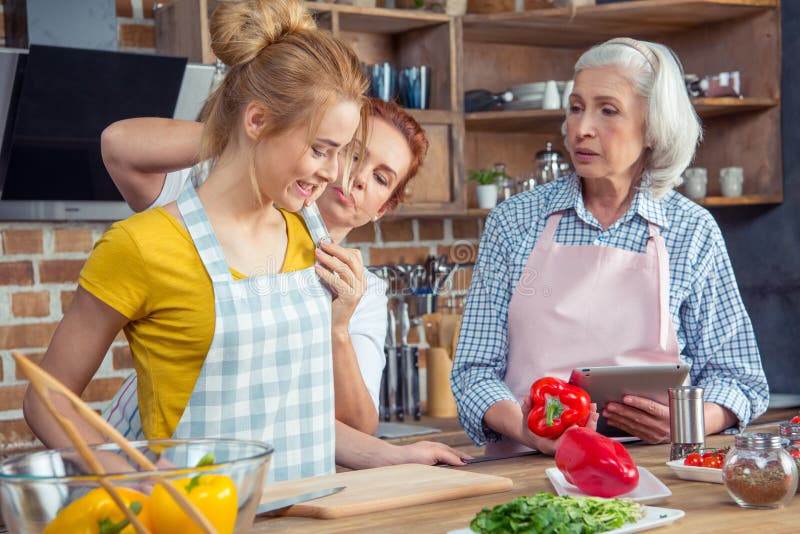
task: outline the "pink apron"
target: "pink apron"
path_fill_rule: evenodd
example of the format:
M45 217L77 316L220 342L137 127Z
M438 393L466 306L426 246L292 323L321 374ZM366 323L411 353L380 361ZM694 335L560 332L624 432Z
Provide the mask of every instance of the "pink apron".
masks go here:
M605 246L563 246L553 240L562 212L549 216L544 230L530 255L510 301L508 315L509 354L505 382L520 403L527 395L534 380L548 375L567 380L573 367L596 366L679 363L680 359L676 335L669 313L669 285L668 252L655 224L648 223L650 237L644 254ZM530 449L508 439L487 445L486 454L493 456L505 455Z

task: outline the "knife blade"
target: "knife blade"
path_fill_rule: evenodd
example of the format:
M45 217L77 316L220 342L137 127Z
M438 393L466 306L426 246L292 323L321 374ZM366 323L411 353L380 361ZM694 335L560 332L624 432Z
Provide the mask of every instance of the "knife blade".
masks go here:
M257 514L261 514L277 510L301 503L325 497L339 492L345 489L347 486L339 486L341 487L328 488L300 494L260 504L257 510Z
M483 462L501 460L507 459L542 454L537 450L531 450L511 454L503 456L483 456L470 459L465 462L468 464L481 463Z

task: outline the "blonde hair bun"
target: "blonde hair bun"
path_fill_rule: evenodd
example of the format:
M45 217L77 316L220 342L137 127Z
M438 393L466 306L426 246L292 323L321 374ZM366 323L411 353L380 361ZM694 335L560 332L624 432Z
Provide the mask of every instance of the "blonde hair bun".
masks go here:
M266 47L280 40L287 35L316 28L315 22L300 0L221 0L212 15L210 22L211 48L217 58L230 67L234 67L250 62Z

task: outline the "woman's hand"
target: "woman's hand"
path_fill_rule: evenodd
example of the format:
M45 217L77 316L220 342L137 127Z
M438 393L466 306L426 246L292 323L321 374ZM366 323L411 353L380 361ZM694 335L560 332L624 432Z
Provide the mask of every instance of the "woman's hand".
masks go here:
M407 445L396 446L392 455L391 464L414 463L432 465L440 463L456 466L462 466L466 464L466 460L473 458L464 453L442 443L427 441L421 441Z
M622 403L609 402L603 412L603 416L607 418L609 424L643 440L644 442L652 444L667 442L670 438L669 415L669 407L647 398L631 395L627 395L622 398Z
M367 287L362 256L360 250L347 248L331 243L323 243L316 251L318 263L315 267L317 273L331 288L336 294L332 306L332 332L347 332L350 320Z
M523 416L522 421L522 434L525 439L524 444L545 454L554 455L564 435L563 432L558 438L554 439L545 438L537 435L530 431L527 424L528 415L531 410L531 398L526 396L521 407ZM590 409L590 414L585 427L595 431L599 415L597 412L597 405L591 402Z

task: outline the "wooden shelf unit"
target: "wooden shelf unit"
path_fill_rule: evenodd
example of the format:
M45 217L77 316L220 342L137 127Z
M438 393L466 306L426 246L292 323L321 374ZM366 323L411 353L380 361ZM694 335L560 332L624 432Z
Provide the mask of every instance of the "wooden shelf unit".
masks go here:
M465 39L472 41L506 43L558 47L587 47L613 37L623 36L645 38L655 35L684 32L723 22L755 15L778 7L778 0L638 0L611 4L577 7L574 11L570 8L556 8L481 15L464 15L463 20Z
M306 2L319 24L352 45L365 64L390 62L397 66L428 65L434 70L430 110L408 110L425 127L432 144L429 157L407 194L414 203L399 207L397 217L432 216L482 216L474 209L473 186L465 184L466 171L504 161L513 177L532 172L534 154L550 142L565 154L560 131L564 110L539 110L463 113L463 90L478 88L504 92L511 85L538 81L571 79L574 62L587 47L621 34L671 45L683 62L686 72L703 75L735 70L741 71L744 99L694 99L695 106L703 121L705 137L693 165L708 168L708 206L781 203L783 198L780 122L780 0L635 0L612 4L457 17L414 10L367 8L319 2ZM156 11L156 33L165 45L158 52L187 55L194 61L214 62L208 49L207 14L215 0L175 0ZM744 197L737 199L719 197L719 168L738 165L745 169Z
M530 131L551 132L559 127L565 118L565 109L551 110L533 109L520 111L501 111L475 112L465 114L465 123L467 130L514 131ZM769 109L779 104L778 99L766 98L697 98L692 100L700 118L707 118Z
M574 63L588 47L616 36L630 36L666 44L675 50L686 72L702 76L737 70L741 73L743 98L701 98L692 100L703 123L704 139L697 152L693 165L708 169L708 206L781 203L783 198L780 117L781 28L779 0L634 0L624 2L567 9L542 9L523 12L463 16L464 58L463 80L465 90L481 88L500 93L513 84L572 79ZM465 115L465 169L483 168L502 160L513 177L533 172L533 156L549 141L566 156L560 129L564 116L564 110L527 110L471 113ZM744 195L741 200L720 197L719 170L729 166L742 166L745 172ZM469 195L467 208L475 207L475 198Z
M450 16L422 11L358 7L340 4L332 4L320 2L307 2L306 7L315 14L318 26L333 31L385 34L398 34L426 27L430 27L448 23Z

